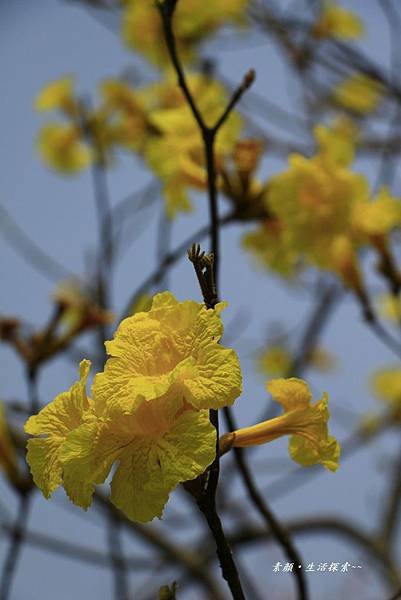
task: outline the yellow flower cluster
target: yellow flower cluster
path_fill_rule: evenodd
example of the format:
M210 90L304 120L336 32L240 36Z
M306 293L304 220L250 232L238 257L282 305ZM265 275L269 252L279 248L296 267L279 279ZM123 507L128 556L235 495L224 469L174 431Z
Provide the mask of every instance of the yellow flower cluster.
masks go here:
M181 59L185 62L192 61L196 55L196 49L202 41L222 27L231 24L243 25L245 21L245 12L250 0L221 0L217 3L203 0L186 0L178 3L174 16L174 30L178 52ZM128 47L141 54L156 66L163 67L169 64L169 57L164 43L161 19L156 8L156 3L147 1L141 2L134 0L129 0L124 10L122 28L122 37Z
M114 463L118 463L111 484L111 501L132 520L144 522L161 515L169 494L179 483L193 479L205 471L216 455L216 432L209 420L209 409L217 409L231 404L241 392L241 373L236 353L218 344L223 332L220 314L225 305L219 303L214 310L192 301L178 302L168 291L155 296L149 312L138 312L121 322L113 340L105 344L109 357L103 371L95 376L90 399L85 392L90 365L89 361L81 361L80 379L66 392L60 394L38 414L27 421L25 430L35 438L29 440L27 458L35 482L47 499L60 484L73 502L86 510L91 503L95 485L104 483Z
M331 128L320 126L315 131L319 147L317 154L310 159L298 154L290 155L288 170L275 176L269 181L265 197L266 209L271 216L254 231L247 234L244 239L244 246L253 251L262 263L283 275L293 275L300 264L307 266L311 265L334 272L349 286L359 292L362 286L357 254L362 245L370 245L378 249L385 249L388 236L392 229L401 225L401 202L392 196L387 188L382 188L374 198L370 197L369 186L366 178L350 170L354 152L354 129L342 120Z
M365 115L376 109L383 96L384 90L383 86L376 80L368 76L361 73L356 73L343 81L335 88L333 98L334 102L342 108L359 115Z
M45 87L37 98L36 107L40 110L60 110L68 122L46 124L41 130L38 141L39 152L47 164L63 173L75 173L85 168L94 161L108 162L114 148L120 148L137 153L162 181L166 202L166 210L169 217L174 217L178 211L189 211L191 206L187 188L204 189L207 184L203 142L197 125L174 76L169 72L162 81L135 90L123 81L109 79L100 84L101 105L92 111L84 108L75 94L72 79L62 79ZM227 102L227 95L223 86L206 76L198 75L188 75L188 82L206 122L213 125ZM241 126L241 120L237 112L232 112L216 141L216 159L219 166L223 156L234 148Z
M338 462L340 454L340 446L336 439L328 434L327 424L329 417L329 412L327 407L328 399L326 393L316 404L311 404L312 396L307 384L302 380L295 378L270 380L266 386L275 401L282 405L284 413L278 417L223 435L220 439L220 446L222 454L233 447L247 447L264 444L289 434L289 454L293 460L304 466L311 466L317 464L321 464L329 470L334 471L338 468Z
M313 28L313 35L317 38L334 38L348 40L358 38L363 34L364 30L363 25L358 16L340 6L335 2L326 1L322 5L322 9L318 19Z
M282 377L289 373L294 357L290 350L283 344L271 344L258 355L258 365L259 371L265 375L270 376ZM332 369L335 363L334 357L323 347L317 346L311 351L307 357L307 365L320 372L326 372Z

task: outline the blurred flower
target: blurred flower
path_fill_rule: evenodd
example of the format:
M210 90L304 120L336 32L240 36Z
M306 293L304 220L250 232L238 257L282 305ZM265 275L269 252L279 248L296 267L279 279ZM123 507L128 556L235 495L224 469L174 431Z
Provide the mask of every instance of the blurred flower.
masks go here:
M330 162L342 167L347 167L353 162L355 153L355 148L358 138L358 129L353 121L345 117L338 119L328 126L326 125L317 125L314 129L314 133L319 149L319 155L322 160L326 162Z
M181 90L177 87L175 78L170 73L161 83L143 88L141 92L148 110L150 124L158 134L149 137L144 150L144 157L148 165L163 180L167 214L171 219L180 211L187 211L192 208L187 188L205 189L207 185L207 178L204 153L204 144L201 133ZM197 101L197 105L207 124L212 125L221 114L228 100L226 91L222 85L206 76L190 74L187 77L188 84ZM241 126L241 119L234 110L230 115L216 139L215 152L217 171L219 171L224 155L229 154L235 146Z
M95 484L104 483L114 462L119 461L111 482L111 501L131 519L144 522L161 515L170 491L180 483L197 477L211 464L215 456L216 432L210 422L208 409L230 405L241 392L241 375L238 360L233 350L226 349L218 344L223 331L219 314L224 307L221 303L213 310L192 301L178 302L169 292L154 296L152 308L147 312L138 312L121 323L113 341L106 343L109 358L104 371L96 376L92 388L92 401L86 397L85 383L89 368L89 361L81 362L81 380L27 422L26 431L39 437L28 441L28 459L35 482L47 497L61 483L73 502L84 508L90 505Z
M245 20L245 13L249 0L222 0L218 4L201 0L185 0L185 2L178 2L174 15L174 30L178 54L185 63L195 58L195 51L204 38L216 32L219 28L232 24L243 24ZM164 67L170 63L170 59L166 50L165 45L161 18L154 3L150 2L139 2L135 0L131 0L126 3L123 17L122 28L122 37L128 47L141 54L158 67Z
M53 296L55 300L62 310L61 317L61 322L66 328L68 332L81 330L81 329L110 324L114 321L115 317L111 311L103 309L95 302L88 291L77 280L68 280L59 284Z
M366 199L364 202L356 203L353 209L352 219L352 223L355 233L368 241L378 236L386 236L396 227L401 226L401 203L400 199L392 196L387 187L383 186L379 191L377 195L371 200Z
M352 12L343 8L336 3L329 1L325 1L322 6L322 10L320 15L313 28L313 35L318 38L324 38L329 37L346 40L359 38L364 32L364 27L359 17Z
M334 471L338 468L338 463L340 452L340 447L336 439L328 434L327 424L329 417L329 412L327 406L328 399L326 393L316 404L311 404L312 396L305 381L294 378L288 379L275 379L267 383L267 389L275 400L283 406L285 412L278 417L223 435L220 439L221 452L225 452L232 447L248 447L267 443L285 435L290 435L289 446L289 454L293 460L304 466L310 466L320 463L329 470Z
M8 426L6 418L4 403L0 401L0 466L3 471L11 483L18 485L21 479L18 463L18 459L15 447L10 437Z
M287 375L294 361L294 357L291 351L283 344L271 344L258 355L258 363L259 371L265 375L269 376L282 377ZM312 349L306 358L308 366L313 368L317 371L326 372L332 369L334 365L334 357L324 348L319 346Z
M292 356L290 351L282 345L271 345L258 356L258 364L260 372L269 376L282 376L287 373L292 363Z
M393 322L398 324L401 319L401 301L399 297L391 294L384 294L378 297L378 311L379 315Z
M92 161L93 154L90 149L82 139L81 133L79 128L72 124L51 123L44 126L40 132L37 142L39 152L44 162L49 166L65 174L70 174L78 172L86 168Z
M378 397L386 403L389 407L398 412L401 412L401 369L397 368L392 368L390 369L384 369L375 373L372 379L372 386L375 393Z
M364 115L369 113L376 109L384 94L384 88L378 81L361 73L355 73L336 87L334 91L334 99L337 104L346 109L359 114Z
M291 277L296 273L296 269L298 262L298 256L296 251L291 247L291 243L288 231L284 224L277 219L273 219L267 218L261 222L257 229L249 232L244 235L242 239L242 244L245 249L251 251L260 264L271 269L284 277Z
M35 102L35 109L39 111L47 111L58 110L63 111L66 115L75 117L79 111L79 107L74 92L74 82L73 77L66 77L54 81L45 86L37 96Z

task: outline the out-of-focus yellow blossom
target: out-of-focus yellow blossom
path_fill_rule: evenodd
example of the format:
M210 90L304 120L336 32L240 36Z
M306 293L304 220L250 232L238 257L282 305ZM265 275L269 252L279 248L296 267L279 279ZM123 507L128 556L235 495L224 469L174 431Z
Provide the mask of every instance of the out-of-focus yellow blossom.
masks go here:
M382 85L376 80L361 73L356 73L344 81L335 88L333 97L335 102L343 108L359 114L364 115L369 113L376 109L383 96L384 90Z
M401 319L401 300L396 296L389 294L382 294L378 299L378 311L379 315L395 323L400 323Z
M391 195L387 187L382 187L376 196L371 200L355 204L352 216L352 222L356 235L367 241L379 236L387 236L393 228L401 226L401 200Z
M320 463L329 470L334 471L338 468L338 462L340 454L340 447L336 439L328 434L327 424L329 417L329 412L327 407L328 399L327 394L323 395L322 399L312 405L312 396L307 384L302 380L296 378L271 380L266 385L274 400L283 405L284 413L278 417L223 435L220 439L221 452L225 452L232 447L248 447L267 443L285 435L290 435L289 446L289 454L293 460L304 466L310 466Z
M131 519L144 522L161 515L170 492L180 483L197 477L211 464L215 456L216 432L209 420L209 408L217 408L231 404L241 391L241 376L238 360L234 352L217 344L223 332L220 316L223 305L217 305L215 311L192 301L178 302L169 292L154 296L152 308L147 312L140 312L124 320L120 325L114 339L105 345L110 356L103 372L96 376L92 388L92 400L88 400L80 383L81 403L72 428L70 415L76 404L73 388L29 420L26 426L27 433L44 436L29 441L28 460L36 483L47 497L61 482L74 503L86 508L90 505L94 486L105 481L114 462L119 462L111 483L111 501Z
M151 133L144 102L140 95L126 83L120 80L106 79L100 86L100 90L103 100L102 109L109 115L110 119L108 126L110 132L110 136L114 142L135 151L142 151L147 137Z
M401 411L401 369L397 368L391 368L389 369L383 369L375 374L372 379L372 384L375 394L386 403L394 410Z
M267 213L271 215L259 229L246 235L244 239L244 246L252 250L266 265L283 275L288 276L294 274L296 266L313 266L332 271L339 275L347 285L352 287L362 296L362 281L357 260L357 241L352 237L355 233L352 224L354 207L369 200L369 190L366 178L351 171L349 167L354 151L356 132L347 120L339 120L330 127L318 126L314 131L319 146L317 154L310 159L298 154L290 155L288 169L269 180L264 197ZM276 235L276 243L272 243L272 232Z
M292 356L290 351L282 345L272 345L261 353L258 358L258 364L260 372L269 376L282 376L287 373L292 363Z
M253 138L239 139L229 155L225 156L220 167L220 175L219 184L223 193L226 197L233 205L237 218L247 220L259 219L267 216L264 204L263 197L267 187L259 181L256 176L256 172L263 154L265 144L260 140Z
M368 196L368 186L365 178L333 163L321 159L319 155L309 159L299 155L290 155L288 170L272 178L269 184L267 200L268 206L286 228L290 247L304 255L309 262L321 268L333 269L333 245L338 237L346 234L350 226L350 217L353 203Z
M341 278L345 285L352 289L362 298L364 295L364 291L363 278L355 248L351 240L346 236L338 235L333 241L330 251L330 269L337 273Z
M317 346L309 353L308 357L308 363L311 367L320 372L326 372L330 371L335 367L336 361L334 356L325 348L321 346Z
M88 292L77 280L68 280L61 283L57 288L53 296L55 300L61 309L61 321L68 331L77 330L88 327L104 324L109 324L113 322L115 317L111 311L103 309L96 304Z
M313 33L316 38L325 38L330 37L340 39L355 39L360 37L364 32L364 27L359 17L352 12L343 8L334 2L326 1L323 5L321 13L313 28Z
M298 256L296 251L291 247L288 233L284 225L278 219L265 219L256 230L249 232L242 237L242 244L244 248L251 251L260 264L269 268L283 276L290 277L296 273L296 268L298 261Z
M322 160L334 163L343 167L347 167L354 161L355 149L359 134L358 129L354 123L348 118L342 117L329 126L323 125L317 125L314 130L315 138L319 147L319 155Z
M220 28L229 24L243 24L245 20L245 13L249 0L222 0L218 4L201 0L187 0L178 3L174 15L174 30L178 53L182 61L187 62L195 58L195 51L197 47L204 38L214 33ZM149 1L141 2L130 0L126 5L124 12L122 26L122 37L127 46L143 55L156 66L161 67L166 66L170 61L165 45L161 19L155 4Z
M282 377L287 375L293 362L294 358L289 349L284 345L275 344L270 346L258 356L258 366L261 373L269 376ZM332 369L334 365L334 358L325 348L318 346L311 351L307 357L307 362L310 367L322 372L326 372Z
M167 215L171 218L179 211L187 211L192 209L187 188L205 189L207 182L204 153L204 143L197 124L181 90L177 87L175 77L170 73L163 82L147 87L141 91L149 112L149 121L158 134L148 138L144 153L145 160L151 168L164 182ZM220 115L228 100L226 91L222 85L206 76L190 74L187 78L189 87L197 101L198 107L208 125L213 125ZM230 153L234 147L241 127L241 120L238 113L234 111L230 115L216 139L215 150L216 163L218 171L224 155Z
M371 413L367 415L362 418L359 424L359 429L358 427L359 432L363 437L370 438L374 436L381 428L383 424L383 419L379 415Z
M18 483L20 479L20 473L19 471L17 454L13 443L10 437L6 417L4 404L0 400L0 466L11 483Z
M39 111L45 111L58 110L62 111L68 115L75 117L79 109L78 104L74 95L74 81L72 77L65 77L52 82L43 88L36 98L35 103L35 109Z
M44 126L41 130L38 137L37 144L39 152L44 162L49 166L65 174L70 174L78 172L86 168L92 162L93 154L90 149L82 139L79 127L73 124L50 123Z

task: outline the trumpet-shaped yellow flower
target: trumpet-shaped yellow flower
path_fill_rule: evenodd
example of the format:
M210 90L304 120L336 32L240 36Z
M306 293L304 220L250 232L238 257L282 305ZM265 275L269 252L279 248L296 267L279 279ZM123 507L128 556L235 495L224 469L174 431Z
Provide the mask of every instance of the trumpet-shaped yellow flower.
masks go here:
M66 174L75 173L84 169L92 162L93 155L90 149L82 140L79 128L73 124L66 124L52 123L44 126L40 132L37 143L38 149L42 158L47 165Z
M47 498L58 485L62 484L73 502L86 509L90 504L95 485L105 481L114 462L118 464L111 481L111 501L131 519L144 522L161 515L169 494L179 483L192 479L204 472L214 459L216 447L216 431L210 423L208 409L229 405L241 391L241 377L238 360L234 352L217 345L223 330L219 314L223 307L220 303L214 311L192 301L179 303L169 292L154 296L152 308L147 312L136 313L122 322L113 341L106 343L109 356L104 372L96 375L92 390L92 401L85 394L85 380L89 366L87 361L81 365L81 381L73 386L70 391L59 396L26 424L26 431L39 437L28 442L28 460L35 481Z
M72 77L66 77L54 81L45 86L38 95L35 101L35 108L39 111L44 111L59 110L64 112L70 116L76 116L78 107L74 94L74 81Z
M185 0L185 2L178 2L174 17L174 29L178 53L183 61L191 61L195 56L195 49L204 38L213 33L221 27L231 23L243 23L245 10L250 0L222 0L218 4L201 0ZM169 64L169 57L165 47L161 19L155 4L151 2L138 2L134 0L129 0L124 11L122 27L122 37L127 46L143 55L156 66L161 67Z
M289 454L293 460L304 466L310 466L320 463L329 470L334 471L338 468L338 463L340 452L340 447L336 439L328 434L327 424L329 417L329 412L327 406L328 399L326 393L316 404L311 404L312 396L307 384L302 380L294 378L270 380L267 384L267 389L271 394L274 400L281 404L284 409L284 413L278 417L223 435L220 439L221 452L225 452L232 447L248 447L267 443L285 435L290 435L289 446Z
M345 9L334 2L325 2L321 13L313 29L313 34L318 38L325 38L330 37L340 39L355 39L360 37L364 32L364 27L359 17L352 12Z
M361 73L356 73L337 86L334 91L334 101L342 107L356 113L363 115L367 114L376 109L383 96L384 91L382 85L376 80Z

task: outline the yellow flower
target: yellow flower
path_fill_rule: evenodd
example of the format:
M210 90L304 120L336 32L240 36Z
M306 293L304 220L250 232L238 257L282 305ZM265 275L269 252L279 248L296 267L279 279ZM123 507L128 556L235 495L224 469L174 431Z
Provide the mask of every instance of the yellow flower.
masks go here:
M218 4L201 0L187 0L178 3L174 16L174 29L178 52L182 60L189 61L194 58L196 48L203 39L221 27L231 23L242 23L244 19L244 13L249 0L221 0ZM169 57L165 47L161 19L154 3L149 1L141 2L130 0L124 11L122 27L122 37L127 46L143 55L156 66L161 67L169 64Z
M327 406L328 399L326 393L316 404L311 404L312 396L307 384L302 380L294 378L270 380L267 384L267 389L275 400L283 406L285 412L278 417L262 422L256 425L237 430L224 435L220 439L220 446L222 453L233 447L248 447L267 443L285 435L290 435L289 446L289 454L293 460L304 466L310 466L319 463L332 471L337 470L340 451L340 447L336 439L328 434L327 422L329 418L329 412Z
M84 169L91 163L93 156L91 150L81 139L81 133L78 127L73 124L67 124L51 123L44 126L40 132L37 143L39 152L44 162L53 168L67 174L78 172Z
M333 2L325 2L321 13L313 29L313 34L318 38L324 38L329 37L348 40L358 38L363 34L364 28L360 19L352 12L345 9Z
M4 405L0 400L0 466L11 483L18 483L20 480L20 474L18 464L18 459L17 454L9 433Z
M385 318L394 323L400 323L401 317L401 302L399 297L389 294L382 294L378 299L378 311L380 315Z
M288 374L294 359L289 349L282 345L277 344L270 346L261 353L258 357L258 364L260 372L269 376L282 377ZM334 360L332 356L327 350L319 346L312 349L307 358L308 365L314 369L321 372L326 372L332 369L334 365Z
M332 248L338 237L345 235L350 228L350 218L353 204L368 196L368 185L365 177L354 173L331 161L324 160L318 155L309 159L297 154L290 156L288 170L272 178L269 185L267 197L267 206L276 215L287 231L289 246L300 255L304 255L307 260L316 266L327 269L333 270Z
M355 204L352 217L355 234L364 238L371 238L377 236L385 236L390 233L393 228L401 226L401 199L391 196L388 189L385 185L372 200L367 200L363 202Z
M286 374L292 363L292 356L288 349L283 346L277 345L272 345L262 352L258 358L259 371L264 374L270 376L282 376Z
M144 149L144 157L149 166L163 180L167 213L170 218L174 217L178 211L187 211L192 209L187 188L206 189L207 179L204 154L204 145L199 128L186 101L173 76L170 72L163 82L141 89L141 96L144 100L149 116L149 123L156 134L149 136ZM190 74L187 79L200 111L208 125L212 125L220 115L227 102L227 93L222 85L206 76ZM216 138L215 155L218 169L224 156L234 148L241 126L239 114L233 111Z
M390 369L383 369L375 374L372 379L372 384L375 394L386 403L394 410L401 411L401 369L397 368L392 368Z
M376 80L370 77L360 73L356 73L337 86L334 91L334 99L341 107L362 115L367 114L375 110L383 96L384 90L382 85Z
M103 372L96 376L92 388L92 401L85 396L85 380L89 366L87 361L81 364L81 381L74 385L69 392L62 394L26 424L26 432L42 437L28 441L28 460L35 481L47 498L58 485L62 484L73 502L86 509L90 504L95 485L105 481L114 462L118 462L111 484L111 501L131 519L144 522L161 515L170 493L179 483L193 479L205 471L215 458L216 432L209 419L209 408L218 408L232 403L241 392L241 377L238 359L233 351L218 345L223 330L219 314L223 307L220 303L214 311L192 301L179 303L169 292L155 295L150 311L137 313L121 322L113 341L106 344L110 356Z
M281 222L276 219L265 219L256 230L249 232L242 237L242 246L253 253L258 262L285 277L290 277L295 274L298 259L297 254L291 246L288 232Z
M109 357L104 372L97 375L94 382L93 393L97 398L97 411L101 404L100 397L107 400L109 410L114 403L119 410L127 410L137 394L147 399L167 394L176 395L196 409L217 409L231 404L241 392L241 375L237 356L233 350L223 348L219 343L223 330L220 314L225 305L221 302L214 310L206 309L204 305L193 301L178 302L170 292L155 295L150 311L135 314L122 321L112 341L106 342L106 347ZM120 392L130 389L129 395Z
M321 346L317 346L309 353L308 358L308 363L311 367L320 372L326 372L331 371L334 367L336 363L335 357L331 353Z
M34 482L41 490L47 499L59 485L63 485L69 498L75 503L85 508L89 506L93 490L93 485L89 485L79 480L73 480L64 474L61 458L61 450L69 435L84 422L85 417L90 414L90 401L86 394L86 381L89 373L90 361L85 360L80 363L80 380L74 384L68 391L60 394L49 404L42 409L39 414L29 418L25 425L25 432L39 437L28 440L27 449L27 461L30 467Z
M73 331L101 324L109 324L113 322L115 317L111 311L105 310L98 306L89 293L77 280L68 280L59 284L53 296L55 300L62 310L61 321L68 331Z
M352 121L344 117L336 120L331 126L317 125L314 130L315 138L319 147L318 155L322 160L334 163L343 167L347 167L353 162L355 153L355 148L358 137L358 129Z
M121 145L135 151L141 151L148 135L150 134L148 121L144 102L139 93L134 90L126 83L120 80L107 79L103 81L100 87L100 92L103 99L103 110L110 118L110 122L108 125L109 135L113 142Z
M76 100L74 97L74 81L72 77L67 77L53 81L46 86L45 86L38 95L35 101L35 106L36 110L41 111L61 110L70 116L76 116L78 109L78 105Z

